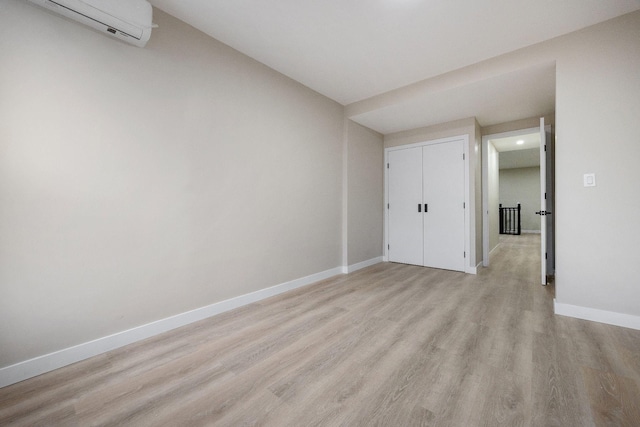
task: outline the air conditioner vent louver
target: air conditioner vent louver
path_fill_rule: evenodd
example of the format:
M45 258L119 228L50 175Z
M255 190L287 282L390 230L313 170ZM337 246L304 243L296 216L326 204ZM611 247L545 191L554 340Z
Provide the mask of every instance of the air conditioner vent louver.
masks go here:
M149 39L152 28L152 6L145 0L28 0L51 11L82 23L99 31L139 47L144 47Z

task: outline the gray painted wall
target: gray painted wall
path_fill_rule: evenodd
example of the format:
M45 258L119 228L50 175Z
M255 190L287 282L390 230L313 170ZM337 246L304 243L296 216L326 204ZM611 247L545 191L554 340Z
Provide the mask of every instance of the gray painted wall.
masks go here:
M499 203L506 207L515 207L519 202L521 205L521 227L523 231L540 231L540 217L534 213L540 210L540 167L530 167L528 168L522 168L500 169L499 176L499 190L500 198ZM502 161L502 152L500 155Z
M347 202L348 210L347 215L348 257L344 265L352 265L383 256L383 222L384 184L383 163L384 159L383 136L374 131L348 120L347 127L348 143L346 156L348 165L347 172Z
M556 299L560 303L640 316L640 265L636 249L640 240L640 224L636 218L640 208L640 193L637 189L637 163L640 158L640 71L640 12L636 12L570 35L566 39L557 62L556 157ZM596 173L597 187L583 187L583 173Z
M146 48L140 49L114 40L24 2L9 0L0 2L0 118L0 288L0 368L176 314L340 266L342 261L343 107L155 9L153 20L159 24ZM371 155L357 163L356 173L366 170L368 160L380 175L380 160ZM370 250L354 244L356 254ZM379 182L371 182L379 195L382 191Z
M499 220L499 207L500 201L499 197L500 187L500 175L499 171L500 159L500 155L495 148L493 144L489 140L488 145L488 154L487 158L488 164L488 200L489 206L485 207L489 212L489 253L499 244L499 229L500 225Z

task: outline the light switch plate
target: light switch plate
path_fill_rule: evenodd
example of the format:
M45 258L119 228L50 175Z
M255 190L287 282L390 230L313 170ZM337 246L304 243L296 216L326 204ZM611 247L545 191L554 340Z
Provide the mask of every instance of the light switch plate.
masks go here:
M584 180L584 187L595 187L596 185L596 178L594 173L586 173L588 174L584 174L583 178Z

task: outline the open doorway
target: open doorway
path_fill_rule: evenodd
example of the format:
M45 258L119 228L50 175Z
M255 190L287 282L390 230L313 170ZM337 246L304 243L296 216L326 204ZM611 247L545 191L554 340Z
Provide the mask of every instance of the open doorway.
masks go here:
M547 276L542 274L542 283L546 285L548 276L553 274L553 227L547 224L553 219L550 215L545 218L540 218L541 207L541 201L546 202L547 192L550 197L548 201L552 202L552 192L547 190L553 187L553 176L547 172L553 167L545 168L546 163L553 164L552 155L553 144L548 143L549 157L545 149L545 141L551 142L552 137L550 127L542 125L543 131L539 128L532 128L497 134L483 136L483 171L483 266L489 266L491 252L497 248L500 242L500 233L513 234L543 234L541 241L541 252L543 271L548 270ZM509 223L505 232L504 219L507 212ZM547 203L547 207L551 207L552 203ZM545 179L541 179L541 172Z

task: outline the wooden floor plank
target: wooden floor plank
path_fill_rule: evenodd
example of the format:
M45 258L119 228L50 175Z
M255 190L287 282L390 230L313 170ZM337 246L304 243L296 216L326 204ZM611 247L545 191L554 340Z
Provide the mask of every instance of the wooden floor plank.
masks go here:
M640 389L634 380L619 376L611 372L606 372L587 367L582 367L583 377L590 400L593 417L597 426L638 426L640 422Z
M491 427L505 426L514 427L531 425L532 418L530 377L518 375L512 372L503 370L495 367L484 366L479 392L472 411L474 415L472 415L468 425L475 425Z
M586 392L580 373L580 367L575 362L575 355L570 351L571 347L570 338L560 334L556 328L545 333L535 333L533 345L532 393L533 425L562 427L569 425L594 426Z
M468 426L472 420L478 419L474 412L473 407L479 395L482 378L483 368L479 361L464 356L447 354L447 356L438 370L438 374L425 390L426 392L422 398L423 406L436 415L437 424L452 426Z

